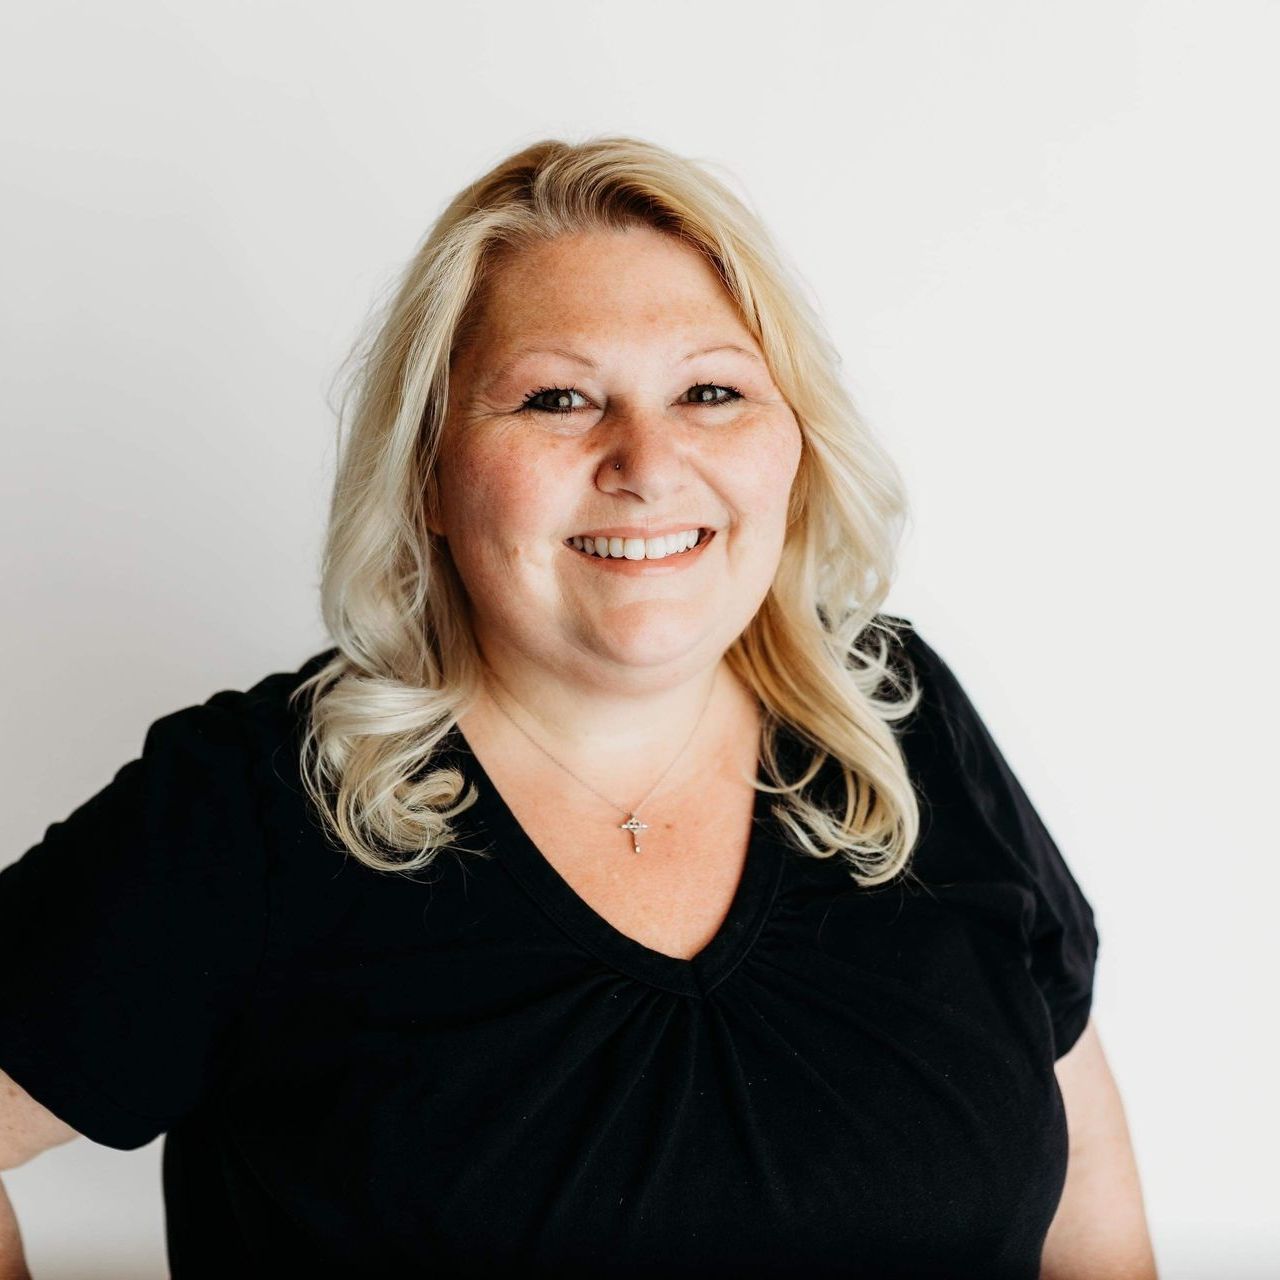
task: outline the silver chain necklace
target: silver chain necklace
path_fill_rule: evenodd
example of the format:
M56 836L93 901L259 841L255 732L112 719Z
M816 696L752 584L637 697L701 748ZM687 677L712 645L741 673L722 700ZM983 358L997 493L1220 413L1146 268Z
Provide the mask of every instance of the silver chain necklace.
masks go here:
M640 854L639 832L648 828L648 824L639 820L637 815L687 749L704 717L715 686L714 676L698 720L682 748L640 803L631 809L620 805L606 797L553 756L522 727L490 692L493 702L504 715L531 743L569 775L612 807L628 815L627 820L619 825L619 829L629 832L632 838L634 853ZM495 682L500 683L494 675Z

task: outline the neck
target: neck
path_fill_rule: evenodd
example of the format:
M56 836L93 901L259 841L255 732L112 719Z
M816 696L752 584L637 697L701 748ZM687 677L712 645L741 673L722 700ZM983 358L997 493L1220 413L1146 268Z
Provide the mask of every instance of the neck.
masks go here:
M575 787L574 775L606 794L615 793L621 803L637 798L660 779L659 794L678 790L682 777L691 776L705 783L709 770L740 766L749 752L753 762L759 739L760 709L757 701L722 662L645 692L570 685L539 671L537 680L519 669L486 670L484 691L458 723L470 745L494 759L519 761L522 768L558 790Z

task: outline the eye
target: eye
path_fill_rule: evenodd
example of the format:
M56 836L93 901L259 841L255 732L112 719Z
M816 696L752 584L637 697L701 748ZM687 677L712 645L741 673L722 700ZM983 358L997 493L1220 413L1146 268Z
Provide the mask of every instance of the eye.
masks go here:
M696 384L688 390L698 392L711 391L711 396L699 394L694 403L713 405L720 405L727 404L742 398L742 394L737 388L720 384ZM725 399L716 399L714 393L718 390L729 393Z
M571 398L576 395L586 397L575 387L547 387L537 388L529 394L516 412L533 411L561 415L570 414L576 411ZM742 398L742 393L735 387L722 384L703 383L692 386L687 390L699 393L691 403L712 407L722 406ZM536 403L543 396L551 397L552 403ZM719 399L715 393L719 391L727 393L725 397Z
M524 412L530 410L555 414L565 414L574 412L574 407L571 402L573 396L580 396L584 394L572 387L542 387L530 393L520 407L519 412ZM559 403L553 405L535 403L541 396L549 396Z

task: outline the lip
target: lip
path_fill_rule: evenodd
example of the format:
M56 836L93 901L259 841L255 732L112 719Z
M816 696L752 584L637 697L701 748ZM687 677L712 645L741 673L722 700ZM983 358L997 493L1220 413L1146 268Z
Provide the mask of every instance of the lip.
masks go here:
M570 537L604 537L637 538L646 539L681 533L693 529L713 531L709 526L703 526L694 521L683 523L673 523L657 527L625 526L608 527L576 534Z
M707 535L690 550L653 560L643 559L634 560L626 558L602 557L578 550L567 540L562 544L570 555L601 572L622 574L626 576L641 576L664 575L688 569L702 557L708 547L715 541L716 531L700 525ZM687 525L672 531L677 532L694 526ZM658 536L655 532L647 536Z

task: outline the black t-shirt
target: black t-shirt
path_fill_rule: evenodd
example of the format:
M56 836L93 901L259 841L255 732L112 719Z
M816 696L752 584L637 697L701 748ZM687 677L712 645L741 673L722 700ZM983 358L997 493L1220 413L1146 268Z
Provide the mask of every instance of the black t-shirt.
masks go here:
M457 819L463 847L491 850L489 859L451 849L417 878L370 870L324 837L303 793L296 763L302 713L286 706L287 693L330 654L156 720L138 758L0 875L0 1065L45 1106L94 1141L127 1151L162 1135L167 1238L173 1276L642 1276L1032 1277L1065 1180L1068 1135L1053 1063L1074 1044L1089 1016L1097 943L1091 910L1053 841L952 672L912 629L903 644L925 692L922 707L895 726L921 803L922 835L908 877L860 890L838 857L821 862L789 846L766 793L758 793L749 856L727 919L694 960L669 957L623 936L579 898L524 833L455 728L446 754L478 786L479 802ZM816 783L844 798L831 762ZM792 770L806 757L788 734Z

